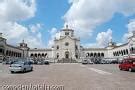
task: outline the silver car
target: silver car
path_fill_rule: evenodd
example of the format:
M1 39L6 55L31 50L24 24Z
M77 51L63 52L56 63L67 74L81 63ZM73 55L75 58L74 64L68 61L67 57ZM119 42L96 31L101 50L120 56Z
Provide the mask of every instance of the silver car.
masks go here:
M88 64L88 60L84 59L86 60L82 60L82 64Z
M9 69L11 73L18 72L23 72L32 71L33 70L33 66L31 65L30 61L18 61L14 62L14 63L10 65Z

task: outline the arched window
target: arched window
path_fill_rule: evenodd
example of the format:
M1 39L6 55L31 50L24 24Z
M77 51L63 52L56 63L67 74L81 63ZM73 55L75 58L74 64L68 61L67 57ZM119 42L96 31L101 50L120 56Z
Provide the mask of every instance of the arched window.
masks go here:
M100 57L100 53L98 53L98 57Z
M58 44L56 48L58 51L59 47Z
M97 53L94 53L94 57L97 57Z
M67 50L65 53L65 58L69 58L69 52Z
M59 54L58 52L56 58L58 59L59 58Z
M126 49L126 54L129 54L128 49Z
M7 57L9 55L9 51L7 49L6 53Z
M101 53L101 56L104 57L104 53Z
M126 50L122 51L124 52L124 55L126 55Z
M88 53L87 52L86 57L89 57L91 55Z
M134 53L134 48L132 46L130 49L131 54L132 53Z
M76 45L75 44L75 49L78 50L78 46Z
M116 55L118 56L118 51L116 51Z
M47 53L45 53L45 57L47 57Z
M113 56L115 56L115 52L113 52Z
M121 51L122 57L123 55L124 54L122 50Z
M38 53L38 57L42 56L40 55L42 54Z
M44 57L44 53L42 53L42 57Z
M119 53L120 54L121 54L120 50Z
M76 59L78 59L78 54L75 55Z
M115 50L115 56L117 56L117 52Z
M91 58L93 55L93 53L91 53L90 56Z
M33 53L29 56L32 57L33 57Z
M35 57L37 57L37 54L35 52Z
M9 51L9 56L11 56L11 51Z

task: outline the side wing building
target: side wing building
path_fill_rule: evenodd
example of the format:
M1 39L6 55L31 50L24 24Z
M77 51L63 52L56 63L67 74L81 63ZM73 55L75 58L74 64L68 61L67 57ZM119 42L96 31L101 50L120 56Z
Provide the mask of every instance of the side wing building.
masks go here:
M86 48L80 45L80 38L77 38L74 34L74 30L68 28L68 25L66 28L61 30L60 33L60 37L54 39L54 46L53 44L52 48L46 48L42 49L34 48L33 49L28 47L26 43L24 41L18 46L17 47L7 44L6 39L1 36L0 37L0 59L3 60L7 58L16 58L25 57L30 58L34 60L44 60L46 59L51 61L49 62L67 63L73 63L80 62L85 58L90 59L95 61L96 60L104 60L102 59L111 60L121 60L126 57L134 57L135 55L135 32L133 32L133 36L128 39L127 43L117 46L116 43L115 43L111 41L109 42L107 47L103 48Z

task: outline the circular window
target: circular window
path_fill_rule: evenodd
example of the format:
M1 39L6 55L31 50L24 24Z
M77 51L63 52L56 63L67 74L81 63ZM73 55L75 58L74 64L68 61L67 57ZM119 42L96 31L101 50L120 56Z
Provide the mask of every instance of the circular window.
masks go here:
M68 46L70 44L67 42L66 41L65 46Z

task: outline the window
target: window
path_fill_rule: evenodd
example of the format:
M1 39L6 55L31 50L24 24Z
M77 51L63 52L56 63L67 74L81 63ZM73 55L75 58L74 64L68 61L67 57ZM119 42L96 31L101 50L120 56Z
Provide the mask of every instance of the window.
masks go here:
M20 44L21 48L23 45L24 44Z
M65 35L69 35L69 32L65 32Z
M57 60L59 57L59 53L57 53Z
M59 46L55 47L58 49L59 49Z
M75 46L76 50L78 50L78 46L77 45Z
M65 46L69 46L69 43L67 42L66 41Z

